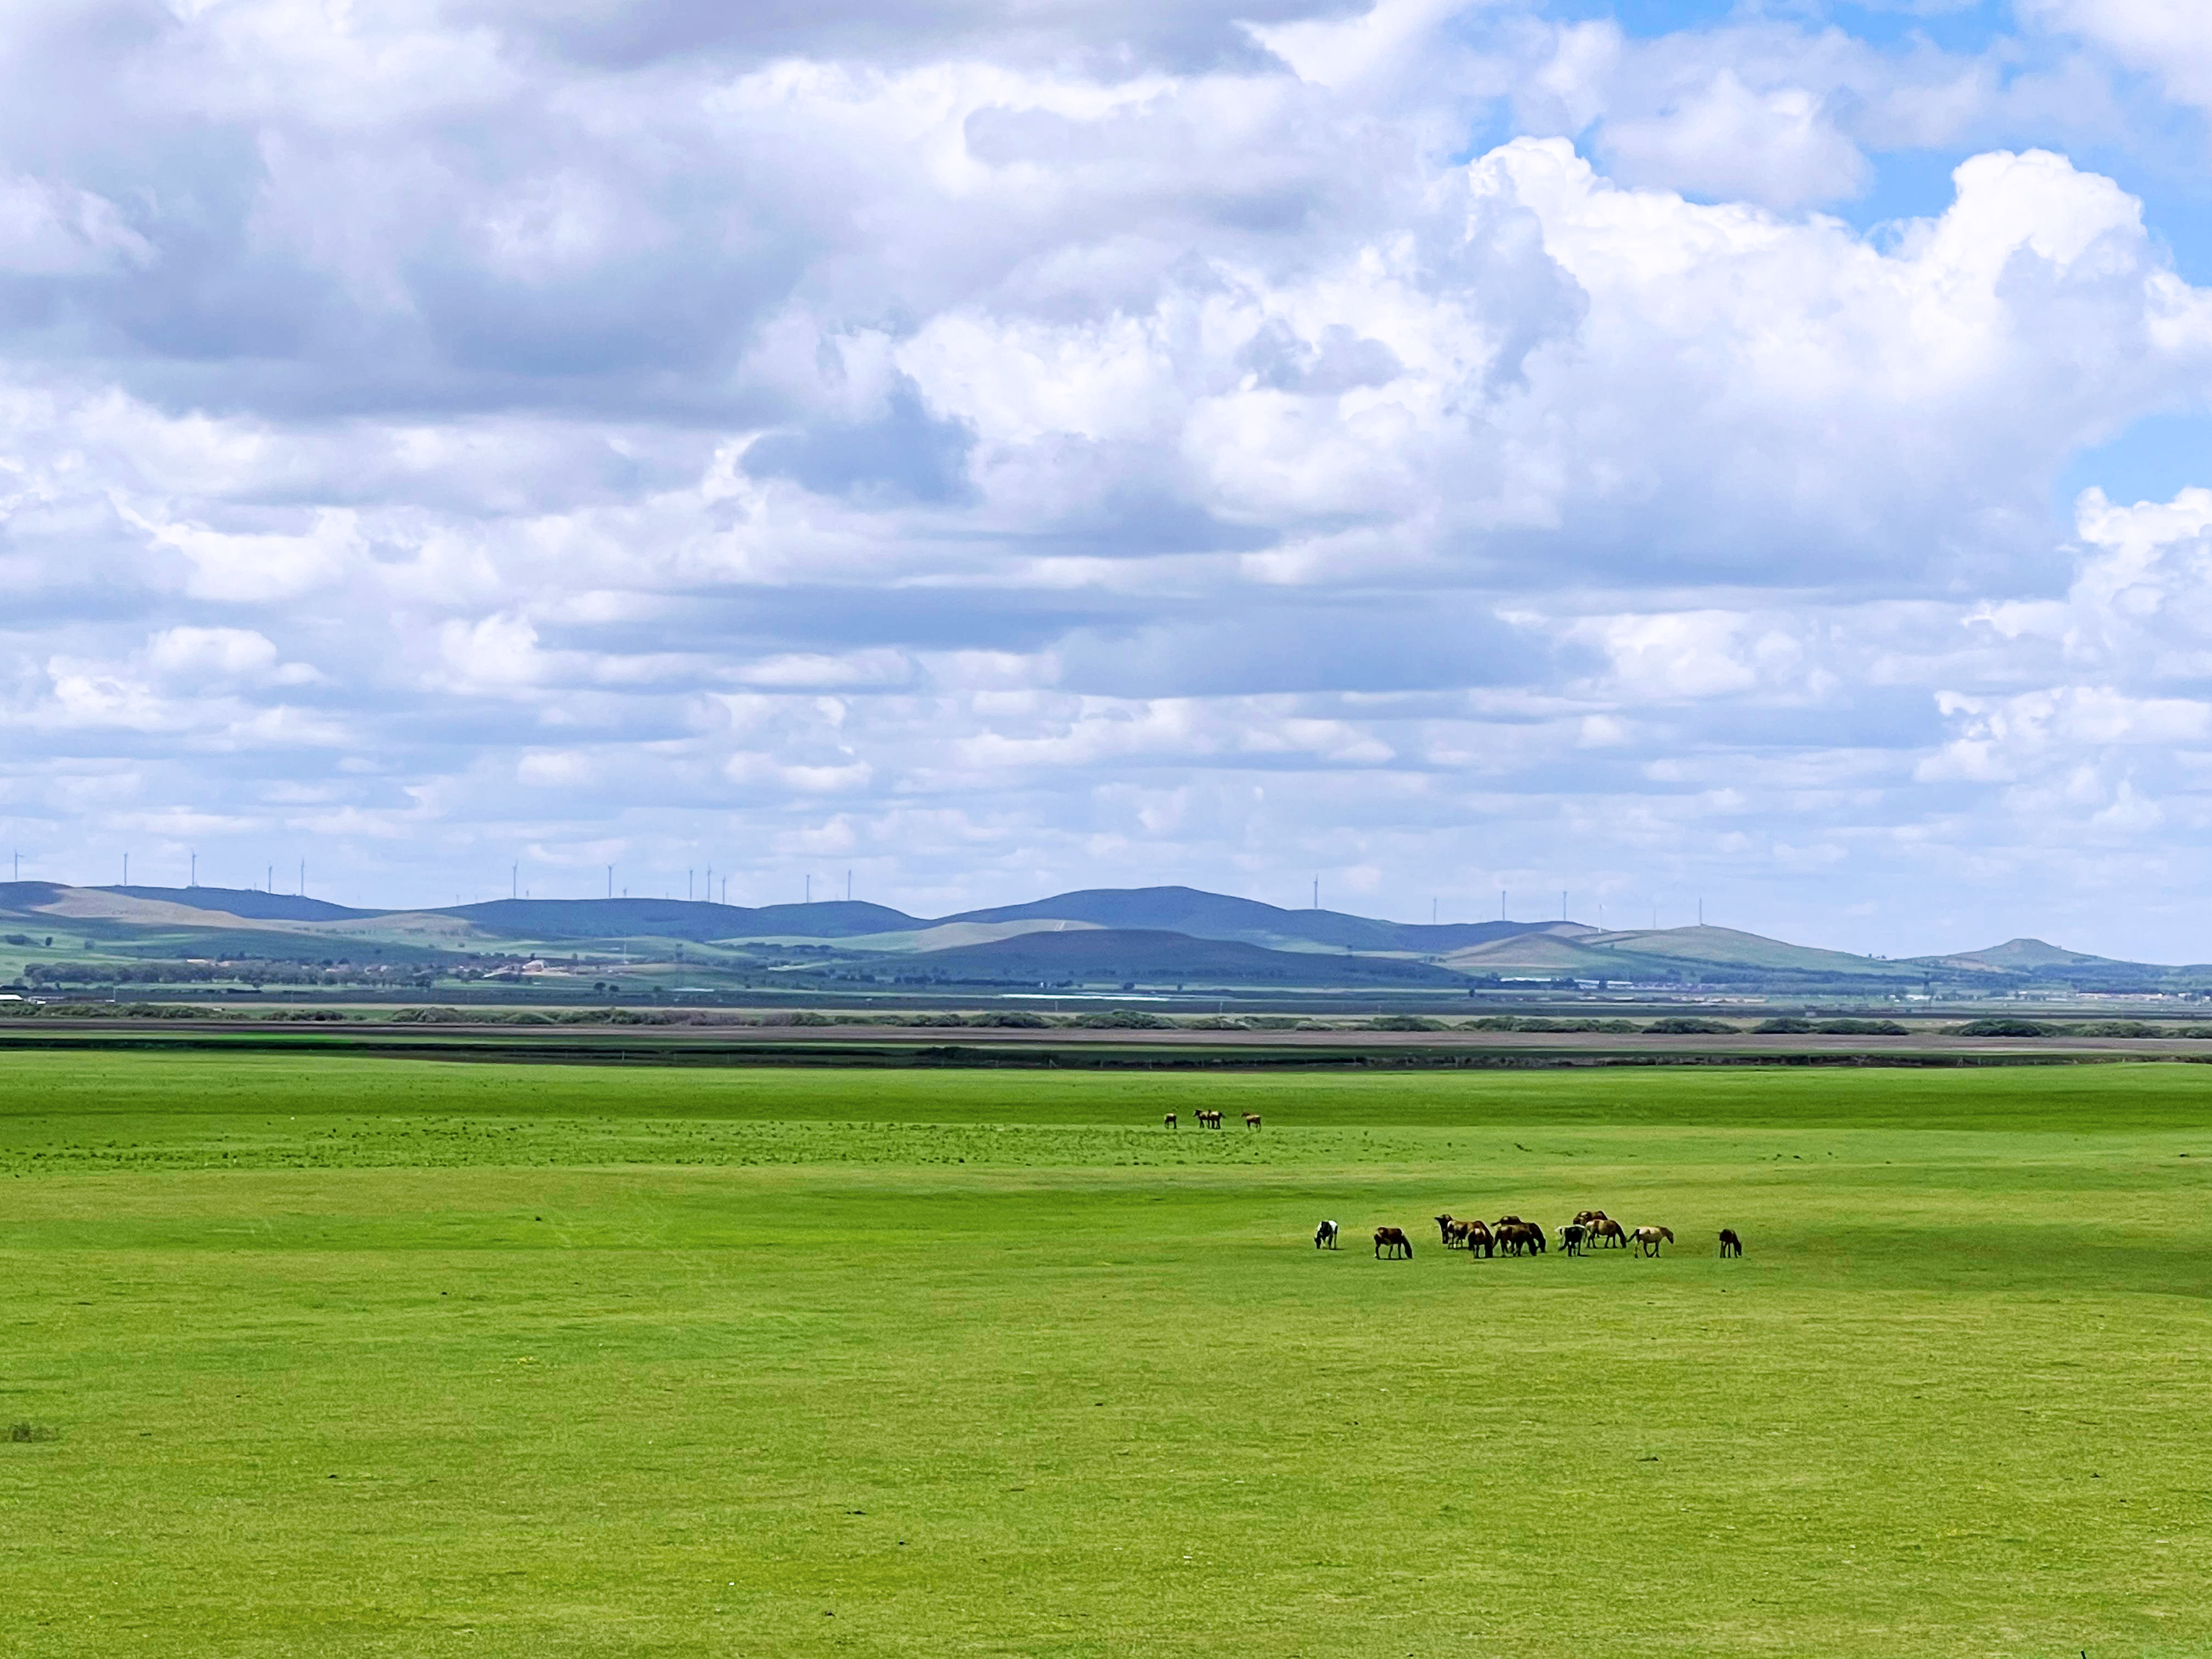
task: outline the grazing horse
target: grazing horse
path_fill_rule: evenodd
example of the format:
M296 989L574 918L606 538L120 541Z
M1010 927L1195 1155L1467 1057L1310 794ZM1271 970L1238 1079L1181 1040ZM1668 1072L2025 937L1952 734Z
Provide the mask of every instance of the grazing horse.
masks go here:
M1494 1255L1498 1241L1491 1229L1483 1221L1474 1219L1459 1224L1464 1227L1464 1242L1471 1259L1479 1255L1486 1259Z
M1564 1253L1569 1255L1583 1255L1586 1228L1579 1223L1570 1223L1559 1228L1559 1238Z
M1261 1115L1253 1113L1245 1113L1243 1116L1244 1124L1248 1130L1257 1130L1261 1127L1262 1121Z
M1433 1218L1439 1228L1441 1243L1449 1249L1455 1242L1463 1244L1467 1242L1469 1223L1454 1218L1448 1212Z
M1395 1226L1382 1226L1374 1231L1375 1254L1378 1258L1384 1256L1386 1252L1390 1259L1402 1258L1410 1260L1413 1254L1410 1240L1401 1228Z
M1644 1256L1656 1256L1659 1255L1662 1241L1673 1244L1674 1239L1670 1229L1664 1226L1638 1226L1631 1236L1632 1245Z
M1178 1126L1177 1115L1174 1113L1164 1114L1164 1127L1170 1130L1176 1129Z
M1590 1231L1602 1248L1626 1248L1628 1239L1620 1222L1607 1218L1595 1224Z
M1515 1220L1507 1222L1497 1229L1496 1237L1498 1243L1510 1255L1540 1254L1545 1246L1541 1229L1526 1222Z
M1573 1224L1587 1227L1592 1224L1607 1219L1606 1212L1601 1210L1590 1209L1578 1212L1573 1218Z
M1339 1224L1332 1219L1324 1219L1318 1224L1314 1236L1315 1247L1318 1249L1338 1249Z
M1740 1237L1734 1229L1722 1229L1719 1233L1719 1253L1722 1257L1741 1257L1742 1254L1742 1245Z

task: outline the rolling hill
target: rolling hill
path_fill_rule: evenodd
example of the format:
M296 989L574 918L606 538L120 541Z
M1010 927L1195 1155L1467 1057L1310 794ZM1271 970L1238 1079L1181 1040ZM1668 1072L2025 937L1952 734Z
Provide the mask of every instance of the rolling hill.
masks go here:
M1454 951L1443 961L1464 972L1497 973L1502 976L1526 975L1570 975L1581 978L1667 981L1691 978L1734 981L1749 974L1799 980L1920 981L1923 970L1897 963L1794 945L1723 927L1701 926L1669 929L1583 933L1575 937L1525 935Z
M836 901L753 908L665 899L503 900L437 908L377 910L244 889L137 887L81 888L46 882L0 883L0 916L20 923L3 934L24 973L36 955L304 962L405 960L465 969L485 957L580 955L633 968L657 962L690 975L828 971L841 962L900 980L916 974L971 982L1184 983L1361 987L1567 979L1806 991L1821 986L1869 993L1921 983L1998 993L2035 988L2134 992L2212 988L2212 967L2167 968L2071 951L2029 937L1958 954L1891 960L1808 947L1718 927L1605 931L1571 921L1407 924L1321 909L1291 909L1181 886L1085 890L932 920L875 903Z
M1023 985L1078 985L1206 988L1270 987L1293 988L1364 987L1465 988L1466 979L1449 970L1395 957L1277 951L1235 940L1206 939L1161 930L1088 928L1060 932L1033 932L990 943L919 953L896 959L900 975L919 975L952 983Z
M1437 955L1496 939L1557 930L1587 931L1571 922L1494 922L1429 925L1396 923L1323 909L1291 909L1177 885L1128 890L1084 890L1024 904L967 912L943 919L946 921L996 923L1019 921L1071 920L1108 929L1179 933L1190 937L1242 941L1273 948L1322 947L1365 952Z

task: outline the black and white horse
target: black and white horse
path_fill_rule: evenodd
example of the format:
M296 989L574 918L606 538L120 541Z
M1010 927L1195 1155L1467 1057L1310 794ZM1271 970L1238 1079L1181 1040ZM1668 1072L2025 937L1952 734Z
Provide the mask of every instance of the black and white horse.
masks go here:
M1334 1249L1338 1249L1339 1224L1335 1220L1324 1219L1318 1224L1314 1236L1315 1248Z
M1562 1251L1568 1255L1583 1255L1588 1230L1583 1224L1571 1223L1560 1227L1559 1231Z

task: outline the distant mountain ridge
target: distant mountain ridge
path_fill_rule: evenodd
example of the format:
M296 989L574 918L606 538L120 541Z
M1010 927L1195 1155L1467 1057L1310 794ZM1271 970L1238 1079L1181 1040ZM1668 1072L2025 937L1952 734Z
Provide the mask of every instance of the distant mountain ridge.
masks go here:
M1882 995L1927 981L1996 988L2039 984L2125 991L2212 985L2212 968L2169 968L2073 952L2031 937L1970 952L1892 960L1808 947L1718 927L1605 931L1569 920L1413 925L1316 908L1297 910L1184 886L1086 890L932 919L860 900L750 907L662 898L507 899L422 909L373 909L255 890L133 886L82 888L34 881L0 884L0 915L76 934L82 945L159 956L399 958L595 955L627 963L674 960L736 972L821 968L832 957L864 979L956 979L975 974L1066 982L1069 977L1188 980L1243 976L1255 984L1426 985L1537 982L1860 987Z

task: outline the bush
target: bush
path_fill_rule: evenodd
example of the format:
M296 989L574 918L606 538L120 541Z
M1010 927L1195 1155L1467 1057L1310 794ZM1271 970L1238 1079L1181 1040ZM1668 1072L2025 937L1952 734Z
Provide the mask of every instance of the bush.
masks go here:
M1812 1021L1796 1016L1784 1016L1769 1018L1752 1027L1753 1034L1806 1034L1813 1032L1817 1029Z
M664 1025L674 1023L670 1014L653 1010L635 1010L625 1008L615 1008L606 1012L603 1018L606 1024L629 1025Z
M11 1443L21 1443L54 1441L58 1439L58 1431L51 1426L26 1420L17 1420L9 1426L7 1437Z
M1844 1018L1821 1021L1814 1029L1823 1034L1866 1036L1910 1036L1907 1028L1893 1021L1863 1018Z
M1413 1015L1387 1015L1375 1018L1368 1023L1367 1030L1376 1031L1396 1031L1416 1032L1437 1031L1448 1029L1443 1023Z
M1040 1014L1024 1010L1000 1011L978 1016L970 1023L979 1025L1004 1029L1050 1029L1053 1022Z
M2106 1037L2156 1037L2169 1035L2167 1029L2146 1022L2114 1020L2087 1023L2075 1027L2074 1031L2077 1036Z
M1723 1021L1694 1017L1667 1017L1654 1021L1643 1028L1644 1034L1736 1034L1741 1029Z
M1999 1017L1981 1018L1947 1029L1944 1035L1975 1037L1995 1036L2023 1037L2045 1037L2058 1034L2059 1028L2052 1024L2015 1017Z
M1142 1011L1115 1010L1110 1012L1091 1012L1080 1015L1074 1023L1080 1027L1097 1029L1158 1029L1171 1028L1173 1022L1158 1014Z
M1189 1023L1188 1029L1219 1031L1234 1030L1245 1030L1255 1029L1241 1019L1217 1015L1206 1017Z
M408 1006L395 1010L389 1017L392 1023L406 1024L445 1024L465 1023L471 1018L460 1009L450 1006Z

